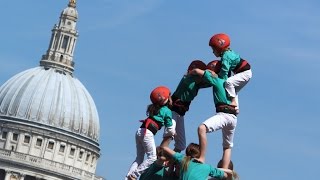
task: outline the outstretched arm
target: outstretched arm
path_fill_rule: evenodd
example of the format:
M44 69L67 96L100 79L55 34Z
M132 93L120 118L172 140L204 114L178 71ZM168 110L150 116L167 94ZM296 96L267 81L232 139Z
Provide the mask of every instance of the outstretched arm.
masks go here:
M233 171L229 169L221 168L217 168L225 172L224 177L228 178L226 179L228 180L232 180L233 175Z
M160 145L162 147L168 147L172 139L172 136L166 136L168 137L163 137L163 139Z
M188 74L197 75L201 77L204 75L205 71L205 70L201 70L201 69L196 68L194 69L188 72L190 73ZM205 69L207 70L206 71L210 72L213 77L217 77L218 75L213 71L209 69Z
M188 72L190 73L188 74L197 75L201 77L203 76L204 72L205 71L197 68L196 68L194 69Z
M173 150L166 146L167 147L161 147L164 151L165 153L172 157L176 152Z

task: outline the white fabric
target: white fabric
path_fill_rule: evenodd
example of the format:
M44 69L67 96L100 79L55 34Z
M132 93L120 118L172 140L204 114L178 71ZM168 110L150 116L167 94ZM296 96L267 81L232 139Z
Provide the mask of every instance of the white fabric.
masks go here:
M236 127L237 123L237 118L235 115L221 112L220 112L215 115L204 121L202 124L206 125L207 129L207 133L210 133L221 129L222 130L223 146L225 148L229 148L233 147L233 140Z
M157 157L156 154L156 147L153 133L149 130L144 128L139 128L136 133L135 137L136 143L136 154L137 152L136 158L132 164L127 175L127 176L132 175L137 178L155 161ZM144 157L146 153L146 158L144 161Z
M225 87L228 93L231 97L236 97L236 96L241 89L247 84L252 77L252 73L251 69L237 74L235 74L227 79L225 85Z
M227 79L225 83L225 88L228 93L229 96L231 97L235 97L235 102L236 100L237 106L236 108L239 112L239 103L238 94L241 89L247 84L252 77L252 73L251 68L250 70L244 71L240 73L236 74L235 74Z
M186 148L186 142L185 131L184 120L184 116L179 115L179 114L174 111L172 111L172 117L176 122L176 134L174 138L175 142L174 146L175 148L176 149L182 151Z
M172 126L168 127L166 127L164 128L164 132L163 137L171 137L169 136L173 137L174 137L174 136L176 132L176 122L173 118L172 121Z

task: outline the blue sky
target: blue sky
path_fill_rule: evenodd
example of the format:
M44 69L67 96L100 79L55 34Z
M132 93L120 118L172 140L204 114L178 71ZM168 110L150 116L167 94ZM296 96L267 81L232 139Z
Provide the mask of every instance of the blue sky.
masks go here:
M138 120L145 118L146 106L150 103L149 93L155 86L164 85L174 91L180 79L191 61L195 59L200 59L207 63L215 58L208 45L208 40L215 33L225 32L231 36L231 48L250 61L253 72L253 77L249 84L240 92L240 113L235 137L232 157L235 167L241 178L246 180L295 179L314 179L319 166L320 156L320 119L318 114L320 97L320 82L319 78L320 62L319 56L320 48L320 2L315 0L285 0L281 1L271 0L214 1L210 0L192 1L137 0L138 1L122 0L113 1L108 0L84 1L78 0L77 7L79 14L77 26L80 35L77 42L74 59L76 64L74 75L83 83L94 99L99 113L101 129L100 142L101 154L96 174L111 180L123 179L135 157L135 147L134 134L140 125ZM14 75L22 71L38 66L41 57L47 50L53 25L58 22L60 14L67 4L68 0L48 1L1 1L0 56L1 69L0 84L2 84ZM185 117L188 142L198 142L196 129L200 123L215 113L211 89L205 89L200 91ZM222 155L221 132L208 134L207 162L215 166ZM156 138L157 144L162 140L159 133Z

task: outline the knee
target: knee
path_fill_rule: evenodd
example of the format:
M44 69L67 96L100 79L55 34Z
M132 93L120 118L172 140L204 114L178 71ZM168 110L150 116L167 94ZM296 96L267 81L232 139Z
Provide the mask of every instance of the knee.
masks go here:
M203 124L201 124L198 128L198 133L201 134L206 133L206 126Z
M232 87L234 85L232 83L228 78L225 82L225 87Z

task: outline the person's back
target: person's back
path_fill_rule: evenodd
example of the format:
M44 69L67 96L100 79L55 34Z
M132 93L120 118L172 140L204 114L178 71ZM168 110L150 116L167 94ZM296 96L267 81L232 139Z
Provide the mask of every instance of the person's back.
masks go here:
M157 150L157 160L140 176L139 180L178 180L179 178L174 176L170 176L167 172L167 169L166 169L169 165L173 163L173 162L172 158L163 153L163 149L159 146L158 145L156 152Z
M207 141L206 134L209 133L214 132L218 130L222 130L223 138L223 156L222 158L225 163L223 167L226 168L227 164L226 163L230 161L231 155L231 149L233 146L233 139L235 130L237 123L236 111L235 106L232 106L231 103L230 98L227 97L226 92L223 85L224 85L225 80L218 77L217 73L219 65L217 67L218 61L216 60L208 63L208 69L204 71L199 69L194 69L191 73L199 75L201 77L208 83L212 86L213 93L216 110L217 113L213 116L209 118L199 125L198 130L198 134L201 151L199 161L204 162L205 160L205 156L207 145Z
M174 149L176 152L180 152L184 150L186 147L186 139L185 132L184 117L186 112L189 111L189 107L191 103L197 95L200 88L203 88L204 84L200 77L195 75L190 75L188 72L196 68L202 69L206 69L206 64L200 60L195 60L190 63L190 64L187 70L187 73L187 74L183 75L183 76L178 85L172 96L172 105L170 108L172 111L172 116L174 120L176 120L177 125L176 126L176 134L174 140L175 140Z
M180 167L180 179L183 180L206 180L208 176L214 177L220 179L227 177L227 173L223 170L216 168L210 165L206 164L200 162L195 159L200 157L200 148L199 144L191 143L187 146L186 151L186 155L176 152L172 150L168 147L163 147L164 151L168 154L172 156L173 160L179 163Z
M241 59L239 54L234 51L234 50L229 49L225 51L224 52L221 56L221 69L218 75L219 75L219 77L226 80L228 77L229 72L234 70L240 62Z
M218 179L222 179L224 176L224 171L218 169L208 164L201 163L194 159L192 159L189 161L188 168L184 172L182 168L180 171L180 173L181 179L186 180L203 180L207 179L208 176L218 178ZM173 159L174 159L180 163L182 163L185 156L184 155L180 153L176 153L173 157Z
M228 93L228 97L229 95L232 99L232 105L236 106L239 111L239 104L237 95L240 90L248 83L252 76L251 67L247 60L242 59L239 54L234 51L230 49L230 39L228 35L223 33L219 33L212 36L209 41L209 45L212 49L215 56L217 57L221 57L221 69L218 74L220 78L226 80L225 88ZM233 71L233 76L229 77L229 76Z
M135 180L147 169L148 169L153 162L156 161L156 148L154 136L160 130L162 126L165 126L163 138L161 145L165 146L169 145L170 140L174 136L175 132L175 122L172 118L172 114L171 110L166 106L171 103L171 94L168 88L163 86L159 86L152 91L150 95L150 99L152 102L147 109L147 113L148 117L144 120L141 120L142 124L136 132L135 136L136 146L136 158L131 165L127 174L124 180ZM146 160L143 159L146 154Z

